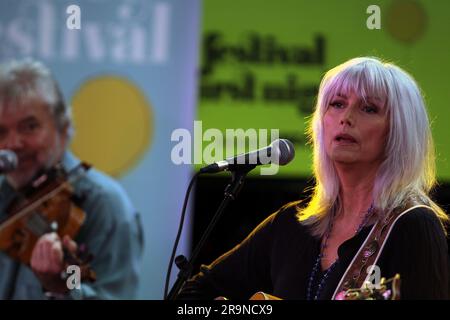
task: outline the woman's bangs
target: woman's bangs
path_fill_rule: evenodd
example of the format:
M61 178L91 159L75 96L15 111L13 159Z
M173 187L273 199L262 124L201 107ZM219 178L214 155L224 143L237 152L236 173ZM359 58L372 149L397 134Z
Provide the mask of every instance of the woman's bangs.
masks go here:
M351 94L355 94L364 101L368 99L376 99L382 101L385 105L388 95L388 74L383 66L367 61L365 62L349 66L340 70L336 70L336 73L330 75L330 79L325 88L324 96L327 106L333 97L340 95L347 96L347 97Z

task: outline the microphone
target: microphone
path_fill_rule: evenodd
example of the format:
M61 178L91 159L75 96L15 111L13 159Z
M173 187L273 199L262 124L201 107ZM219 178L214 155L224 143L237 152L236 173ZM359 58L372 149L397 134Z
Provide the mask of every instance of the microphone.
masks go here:
M17 156L13 151L5 149L1 150L0 151L0 174L3 174L14 170L17 168L18 162Z
M200 169L200 173L214 173L224 171L226 170L231 171L242 169L252 169L256 166L274 163L280 165L285 165L291 161L295 155L293 143L286 139L277 139L268 146L263 148L220 161L214 163L206 166Z

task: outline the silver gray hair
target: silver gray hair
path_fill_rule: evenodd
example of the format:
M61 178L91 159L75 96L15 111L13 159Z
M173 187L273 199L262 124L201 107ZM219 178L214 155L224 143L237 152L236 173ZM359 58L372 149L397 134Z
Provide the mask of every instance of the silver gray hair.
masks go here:
M54 118L56 126L60 133L67 134L69 138L73 135L73 130L70 106L65 103L62 93L55 79L48 68L40 62L28 58L20 61L11 61L0 66L0 109L6 107L17 107L37 100L46 104Z
M362 57L352 59L328 71L321 82L316 106L308 131L313 147L313 170L316 182L311 200L305 208L299 208L298 218L303 224L311 226L313 235L320 237L325 233L333 213L340 209L340 183L333 162L326 154L323 133L323 118L331 99L337 93L356 92L362 100L370 96L379 98L385 102L389 121L389 130L386 143L384 159L377 172L373 190L374 206L379 217L398 207L411 202L425 204L432 207L443 223L449 219L444 211L430 199L429 192L435 184L435 152L428 118L421 92L412 76L394 64L380 61L378 58Z

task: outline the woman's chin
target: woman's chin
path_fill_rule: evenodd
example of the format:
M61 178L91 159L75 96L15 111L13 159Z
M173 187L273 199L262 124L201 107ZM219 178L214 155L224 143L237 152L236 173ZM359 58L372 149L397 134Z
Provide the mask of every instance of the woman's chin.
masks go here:
M354 156L350 155L340 154L342 155L337 155L331 158L337 164L348 165L356 163L357 161Z
M356 150L352 150L351 148L331 148L327 153L329 157L333 162L345 164L350 164L356 162L361 157L361 153L360 152Z

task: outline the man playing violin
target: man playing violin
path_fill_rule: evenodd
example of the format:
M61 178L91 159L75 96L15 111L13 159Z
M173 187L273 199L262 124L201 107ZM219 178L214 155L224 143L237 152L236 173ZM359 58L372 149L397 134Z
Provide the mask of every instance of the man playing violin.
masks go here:
M139 215L133 207L128 197L118 183L104 174L92 168L83 176L74 183L74 193L86 215L85 220L74 240L67 236L61 238L55 231L41 235L33 248L29 265L14 260L6 252L0 252L0 299L43 299L49 296L55 296L63 298L100 299L129 299L135 297L138 283L140 263L143 246L143 238ZM6 149L16 153L18 161L17 168L0 178L0 218L3 222L8 216L7 208L17 199L21 191L42 172L50 169L58 164L68 171L77 166L80 162L67 148L73 133L70 108L64 101L58 85L47 68L41 63L30 60L12 62L0 66L0 150ZM93 257L90 264L98 279L92 283L81 283L81 289L71 289L66 285L66 280L62 275L65 265L64 261L65 251L75 253L81 244L85 245Z

